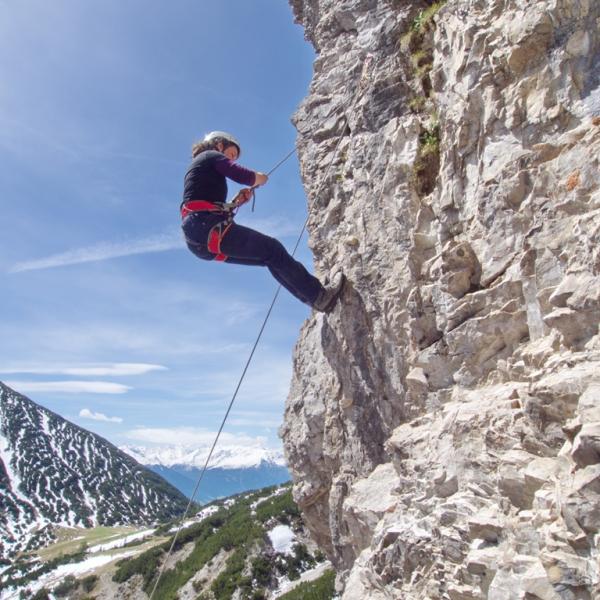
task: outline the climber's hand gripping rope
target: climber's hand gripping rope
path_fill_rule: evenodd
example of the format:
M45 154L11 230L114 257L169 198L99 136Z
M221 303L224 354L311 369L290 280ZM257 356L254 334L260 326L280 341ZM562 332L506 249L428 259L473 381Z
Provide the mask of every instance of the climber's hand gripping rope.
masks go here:
M297 151L294 147L286 156L282 159L267 173L257 172L256 184L251 188L241 190L228 206L237 211L237 209L249 201L250 197L252 198L252 211L254 213L256 197L255 191L259 187L266 184L271 174L279 168L284 163ZM251 195L247 195L249 191Z
M240 190L231 203L237 208L241 207L241 206L249 201L254 195L254 188L245 188Z

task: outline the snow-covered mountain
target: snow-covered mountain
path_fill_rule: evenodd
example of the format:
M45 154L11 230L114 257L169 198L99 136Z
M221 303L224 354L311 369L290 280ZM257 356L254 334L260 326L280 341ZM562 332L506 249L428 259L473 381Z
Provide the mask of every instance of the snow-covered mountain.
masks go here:
M209 445L205 447L179 445L147 447L141 446L119 446L120 450L125 452L142 464L149 465L160 465L165 467L180 466L185 466L203 468L210 449ZM264 463L285 467L286 465L282 450L272 449L258 444L254 446L244 445L229 445L217 446L211 458L209 469L221 468L226 469L240 469L257 467Z
M168 483L99 436L77 426L12 390L0 382L0 563L16 552L32 546L49 536L52 525L83 526L125 524L140 524L166 520L182 512L187 504L186 499Z
M290 479L282 451L257 444L253 446L243 445L226 445L216 448L197 494L194 499L199 502L203 503L227 496L272 485L284 483ZM135 446L123 446L119 448L161 476L189 497L193 492L209 452L209 447L195 447L179 445L153 447Z

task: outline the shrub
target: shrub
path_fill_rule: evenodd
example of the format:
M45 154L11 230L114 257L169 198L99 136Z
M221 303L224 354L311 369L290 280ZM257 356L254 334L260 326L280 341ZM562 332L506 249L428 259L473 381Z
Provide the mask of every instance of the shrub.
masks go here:
M296 519L300 517L300 512L292 497L292 493L289 489L287 492L266 500L258 505L256 509L256 517L260 522L264 523L272 517L276 516L282 523L289 524L292 519Z
M315 558L310 554L304 544L295 544L293 548L294 552L293 555L278 556L276 565L280 573L287 576L292 581L299 579L302 572L315 566L316 562Z
M192 582L192 586L195 592L201 592L204 588L207 582L207 578L201 578L203 579Z
M424 10L420 11L416 18L415 17L411 26L411 29L416 32L421 33L428 27L436 13L446 4L446 0L442 1L434 2L431 6Z
M99 579L97 575L91 575L84 578L81 583L82 583L83 590L86 592L91 592L95 587Z
M237 588L244 592L250 593L252 588L252 581L250 577L244 577L242 574L244 569L247 556L246 552L244 548L238 548L228 560L225 570L219 574L211 586L211 590L217 600L230 600Z
M74 590L78 587L78 583L75 577L71 575L67 575L61 583L52 590L52 593L60 598L61 597L66 597L70 592Z
M264 556L260 555L252 559L251 566L252 580L261 586L268 586L272 579L272 562Z
M134 559L126 559L118 562L116 571L112 578L115 583L123 583L136 574L141 574L144 579L144 588L151 582L157 571L160 560L164 552L163 548L159 547L145 552Z

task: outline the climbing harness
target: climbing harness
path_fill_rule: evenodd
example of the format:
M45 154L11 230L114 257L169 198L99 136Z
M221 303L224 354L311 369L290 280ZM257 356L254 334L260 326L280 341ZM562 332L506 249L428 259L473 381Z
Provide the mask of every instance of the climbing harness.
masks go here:
M208 212L223 215L223 220L215 224L210 230L207 239L207 248L214 256L214 261L226 261L228 257L221 252L221 245L222 241L232 224L234 213L233 209L221 203L216 203L203 200L193 200L182 203L181 214L182 218L198 212ZM189 240L185 239L189 243L194 243Z
M229 209L224 204L201 200L191 200L183 203L181 207L181 216L183 218L195 212L208 212L227 213Z
M221 243L232 224L230 220L224 228L223 226L226 222L222 222L212 227L209 233L207 247L210 252L215 255L214 258L215 261L227 261L228 256L221 252Z
M153 600L157 588L176 543L205 474L219 439L235 401L238 393L271 314L282 287L279 283L265 317L228 406L218 431L207 457L184 513L179 522L178 527L164 561L161 567L148 600ZM364 60L361 76L349 114L353 114L360 94L363 90L370 72L369 68L373 58L369 53ZM339 148L348 128L348 120L346 116L346 125L341 132L324 176L314 196L319 195L323 186L327 181L337 155ZM308 224L309 217L307 217L299 234L291 255L295 255ZM268 175L272 173L294 153L295 148L271 170ZM235 205L235 209L240 207Z

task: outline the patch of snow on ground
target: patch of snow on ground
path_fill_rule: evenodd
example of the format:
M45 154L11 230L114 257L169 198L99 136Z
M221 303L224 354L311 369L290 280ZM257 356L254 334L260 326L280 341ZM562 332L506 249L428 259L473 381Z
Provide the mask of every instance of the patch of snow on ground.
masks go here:
M202 520L214 514L218 511L220 507L216 505L213 505L205 507L196 514L196 518L201 521Z
M289 526L285 525L278 525L271 529L267 534L275 551L282 554L286 554L290 555L293 554L293 545L296 539L296 536Z
M37 591L43 587L52 586L59 583L66 577L70 575L77 577L95 570L104 565L114 561L123 559L136 554L135 552L127 552L116 555L103 555L90 557L81 562L61 565L51 572L43 576L35 582L35 584L29 586L32 591Z
M146 538L154 533L155 529L148 529L122 538L111 542L97 545L90 548L89 547L88 554L92 554L122 547L134 541Z
M253 512L257 507L258 505L272 498L282 494L286 492L290 488L284 487L276 489L272 494L260 498L254 502L250 506L250 508Z
M169 529L168 533L175 533L181 530L183 530L199 522L196 518L185 521L183 524L176 525Z
M13 467L12 463L13 455L8 438L3 435L0 430L0 460L3 462L6 473L8 477L8 487L19 500L31 506L32 504L30 500L19 490L21 482L20 477L17 472Z
M50 432L49 422L50 418L48 413L42 410L41 415L41 421L42 419L41 427L42 431L49 437L51 436L51 430Z
M286 577L278 577L278 587L273 593L273 598L275 599L285 594L304 582L314 581L323 575L328 569L332 568L330 561L326 561L319 564L315 567L302 573L299 579L291 581Z
M186 521L180 525L176 525L169 530L169 533L173 533L191 526L200 522L210 516L214 514L219 511L220 506L212 505L205 508L200 511L192 518Z
M81 562L61 565L54 570L45 574L37 580L28 584L27 587L33 594L45 587L50 588L62 582L67 576L71 575L77 577L93 571L111 562L135 555L137 553L129 551L114 555L105 555L90 557ZM20 591L14 588L10 588L0 592L0 600L18 600L20 597ZM53 598L52 593L49 597Z

